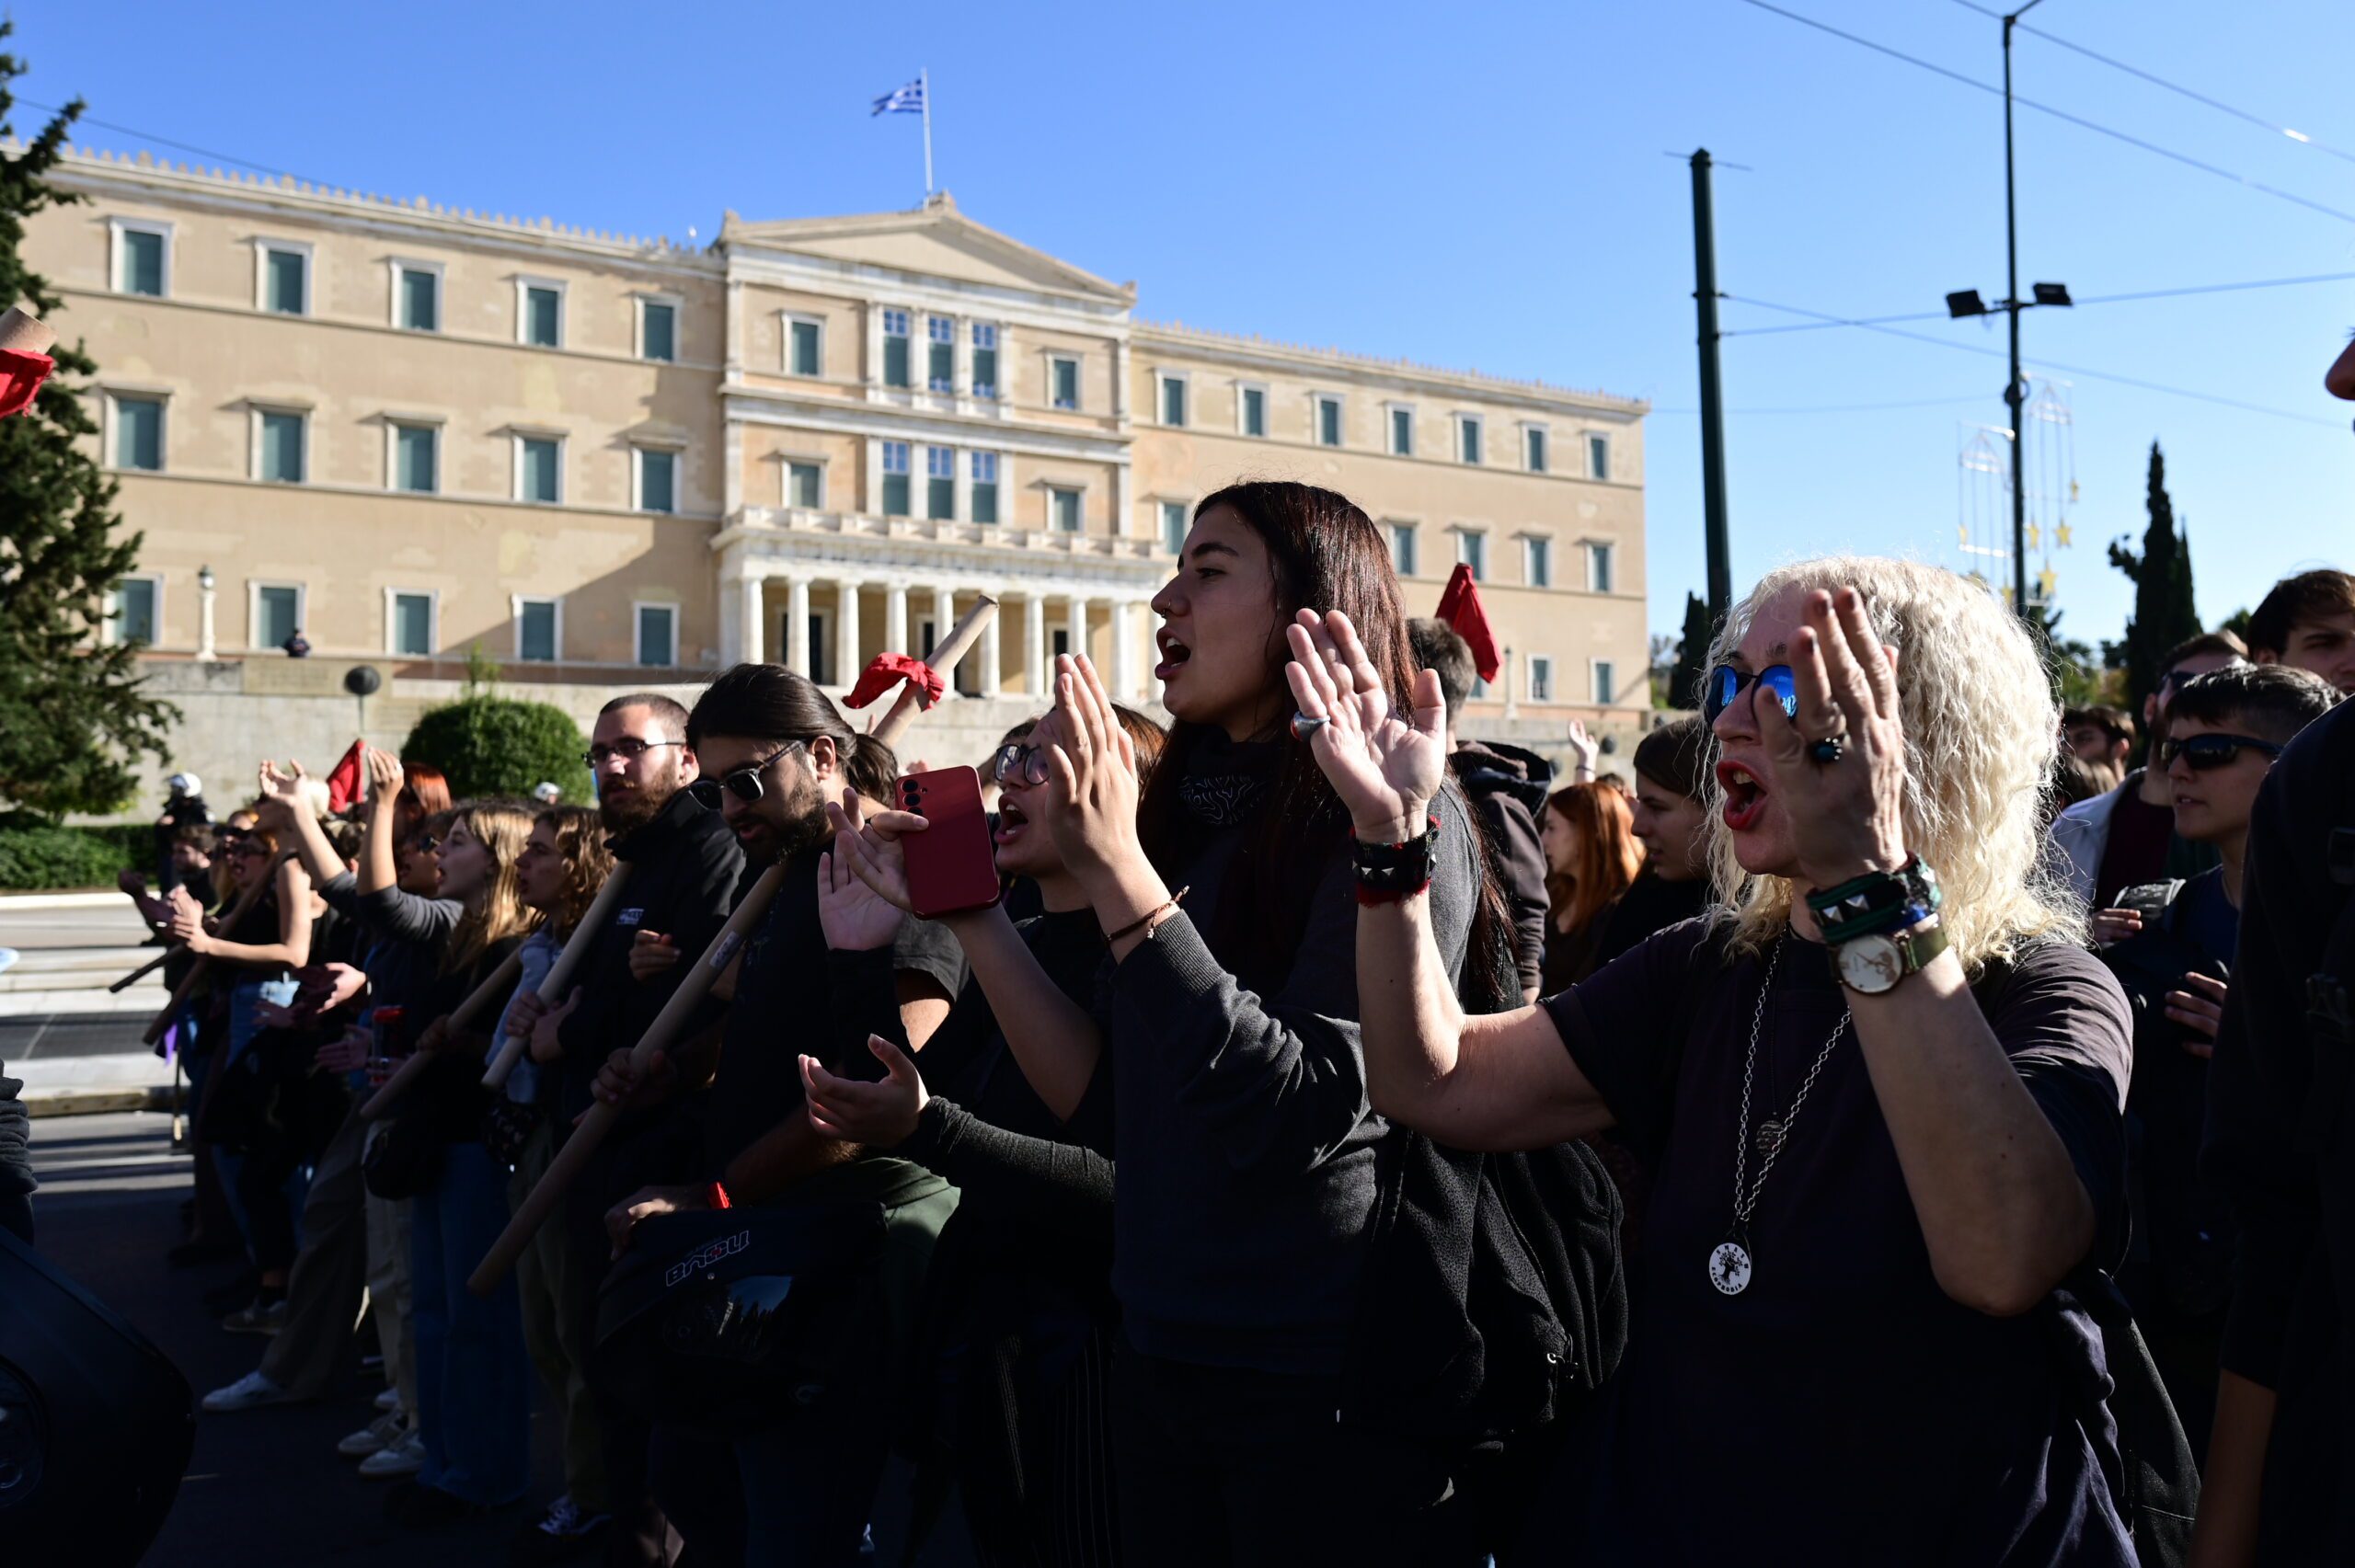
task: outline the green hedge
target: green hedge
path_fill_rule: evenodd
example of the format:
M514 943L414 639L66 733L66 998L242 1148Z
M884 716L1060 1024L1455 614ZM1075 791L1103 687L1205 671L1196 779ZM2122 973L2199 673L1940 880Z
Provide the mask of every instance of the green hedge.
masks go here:
M22 812L0 816L0 889L21 891L109 887L125 867L142 866L152 851L151 830L142 825L85 829L58 826Z
M559 784L568 802L592 802L591 780L581 758L587 743L569 715L555 705L477 693L428 712L409 734L400 753L407 760L431 763L445 772L454 798L524 797L542 781Z

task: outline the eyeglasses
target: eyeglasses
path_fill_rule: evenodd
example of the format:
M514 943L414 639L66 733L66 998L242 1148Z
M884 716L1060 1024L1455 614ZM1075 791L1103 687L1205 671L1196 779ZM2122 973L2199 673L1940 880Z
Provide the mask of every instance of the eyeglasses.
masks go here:
M1798 704L1794 673L1787 665L1774 665L1752 675L1744 675L1729 666L1719 665L1708 673L1703 693L1703 713L1706 722L1713 726L1719 715L1753 684L1762 686L1775 694L1788 717L1796 718Z
M2222 733L2202 733L2180 740L2169 739L2161 746L2162 766L2171 767L2179 757L2196 773L2221 768L2235 761L2242 748L2253 749L2269 759L2278 757L2284 749L2280 745L2248 737Z
M270 852L269 845L257 839L242 838L230 846L227 853L236 856L266 856Z
M994 755L990 766L991 777L1001 785L1018 782L1031 787L1043 786L1048 779L1048 762L1043 748L1019 743L1009 743L1000 747Z
M592 770L601 769L615 758L633 761L652 748L684 746L685 741L670 739L649 740L635 737L625 737L610 746L600 744L592 745L581 759Z
M699 806L717 811L722 805L723 790L748 803L756 803L764 797L765 790L762 776L769 767L793 750L808 743L795 739L760 761L733 771L722 776L700 778L688 786L688 794Z

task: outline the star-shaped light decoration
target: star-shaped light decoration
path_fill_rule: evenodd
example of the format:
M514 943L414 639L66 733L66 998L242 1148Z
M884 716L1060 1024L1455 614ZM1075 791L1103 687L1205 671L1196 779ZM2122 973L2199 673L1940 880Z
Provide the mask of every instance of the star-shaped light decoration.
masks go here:
M2072 543L2072 525L2065 522L2055 524L2055 536L2057 547L2069 547ZM2073 484L2073 499L2074 487Z
M2049 601L2052 597L2057 581L2057 576L2051 568L2046 567L2038 574L2039 589L2041 596Z

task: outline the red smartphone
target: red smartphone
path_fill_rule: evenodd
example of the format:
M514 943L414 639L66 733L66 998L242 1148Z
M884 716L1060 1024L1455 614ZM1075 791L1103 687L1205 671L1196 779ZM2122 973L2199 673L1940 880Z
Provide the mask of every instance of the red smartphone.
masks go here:
M925 918L994 905L1002 894L978 773L971 766L956 766L906 775L895 782L893 806L926 818L928 827L902 840L913 912Z

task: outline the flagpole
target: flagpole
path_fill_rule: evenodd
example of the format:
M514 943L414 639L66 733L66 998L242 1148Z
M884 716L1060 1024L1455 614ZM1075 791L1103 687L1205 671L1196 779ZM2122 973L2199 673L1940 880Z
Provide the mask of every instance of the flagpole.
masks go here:
M927 199L934 191L934 176L930 115L930 95L928 78L928 68L920 68L920 85L923 109L926 191Z

